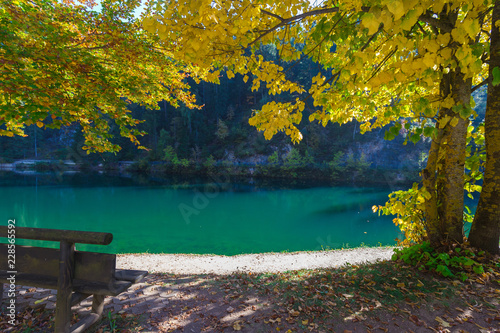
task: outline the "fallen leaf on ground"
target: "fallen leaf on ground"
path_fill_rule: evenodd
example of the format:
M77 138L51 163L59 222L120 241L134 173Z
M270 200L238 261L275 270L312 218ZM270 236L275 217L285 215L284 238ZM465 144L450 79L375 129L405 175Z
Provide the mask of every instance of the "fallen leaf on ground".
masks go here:
M446 328L449 327L451 327L451 325L443 319L439 317L436 317L435 320L439 322L439 324Z
M242 327L239 321L235 321L237 322L234 322L232 326L235 331L239 331L243 328Z

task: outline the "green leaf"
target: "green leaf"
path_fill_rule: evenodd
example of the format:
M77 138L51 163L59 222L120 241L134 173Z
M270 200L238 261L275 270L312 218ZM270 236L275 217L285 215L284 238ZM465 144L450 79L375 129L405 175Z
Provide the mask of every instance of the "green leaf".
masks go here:
M476 106L475 100L474 99L472 95L471 94L470 101L470 107L473 108Z
M424 135L427 137L431 137L433 135L434 131L434 127L425 127L424 130Z
M390 128L390 132L395 136L399 135L399 132L401 128L401 124L399 123L396 124L396 125ZM397 126L398 125L400 126Z
M462 108L461 108L459 112L460 116L464 119L468 118L472 113L472 109L469 107L464 107Z
M476 274L483 274L484 272L483 266L481 265L476 265L478 266L474 266L473 269Z
M495 67L492 71L493 79L492 83L494 87L495 86L499 84L500 84L500 67Z
M453 276L453 274L449 269L447 266L442 265L438 265L436 269L436 271L445 277Z
M395 137L395 135L390 131L386 131L384 137L384 139L390 141L394 139Z
M411 134L410 141L413 142L415 145L420 139L420 135L418 134L413 134L412 136Z

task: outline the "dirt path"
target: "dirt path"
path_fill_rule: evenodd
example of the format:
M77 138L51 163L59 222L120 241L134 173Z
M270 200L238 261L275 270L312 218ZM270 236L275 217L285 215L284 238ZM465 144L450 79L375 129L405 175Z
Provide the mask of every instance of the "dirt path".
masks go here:
M223 275L150 274L144 282L117 297L107 299L106 315L91 332L325 332L495 332L500 332L500 289L498 284L461 283L438 278L389 261L357 265L346 265L334 268L273 273L235 273ZM50 332L54 310L43 306L48 302L38 302L38 309L28 308L18 316L21 322L14 328L0 321L0 332ZM90 309L88 300L78 311L80 316Z

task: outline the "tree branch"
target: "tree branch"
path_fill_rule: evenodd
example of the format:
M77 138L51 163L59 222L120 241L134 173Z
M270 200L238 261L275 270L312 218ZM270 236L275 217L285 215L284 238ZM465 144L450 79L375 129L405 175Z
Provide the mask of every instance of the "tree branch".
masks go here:
M487 84L488 84L490 78L489 77L487 78L477 85L471 89L471 93L472 93L481 87Z
M428 11L424 14L420 15L419 20L429 24L434 27L440 29L444 32L448 32L449 34L453 30L454 26L445 22L444 21L434 17L434 13L430 11Z
M268 29L263 31L259 36L247 45L247 47L254 44L270 33L286 25L303 20L304 19L311 16L317 16L331 13L335 13L339 12L339 7L333 7L331 8L325 8L313 10L309 12L304 13L285 19L284 19L277 15L269 12L265 10L261 10L262 13L278 19L281 21L274 26ZM367 12L369 9L369 7L363 7L360 9L364 12Z
M284 21L284 19L278 15L271 12L267 11L263 9L261 9L261 12L269 16L275 17L276 18L281 21Z
M363 46L360 51L363 52L369 45L373 40L383 29L383 25L382 23L379 27L378 31L373 34Z

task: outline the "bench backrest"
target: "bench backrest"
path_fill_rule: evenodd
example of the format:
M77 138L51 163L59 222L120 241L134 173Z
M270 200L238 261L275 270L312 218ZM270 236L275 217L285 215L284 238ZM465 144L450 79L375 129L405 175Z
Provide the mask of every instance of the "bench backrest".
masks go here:
M53 278L57 279L59 275L60 250L57 249L17 245L16 248L16 255L15 270L20 274L44 276L48 278ZM73 279L108 284L114 280L114 276L116 261L116 255L112 254L78 251L74 251L74 274ZM0 271L11 271L8 267L8 260L0 260ZM0 244L0 257L7 252L7 244Z
M57 280L60 275L61 250L52 248L25 246L16 245L15 250L15 268L18 274L42 276ZM111 283L114 279L116 260L116 255L112 254L78 251L74 251L72 260L74 269L72 279L106 284ZM15 227L15 239L24 239L66 242L72 244L77 243L106 245L112 242L112 233L72 231L67 230ZM7 257L8 249L8 244L0 244L0 257ZM0 271L9 271L8 264L8 260L2 259L0 262ZM0 237L7 237L8 233L8 226L0 226Z
M78 231L71 230L49 229L22 227L15 227L15 239L26 239L37 240L54 241L58 242L65 241L69 243L93 244L100 245L107 245L111 243L113 237L111 233L96 232ZM0 237L8 237L8 233L9 227L5 226L0 226Z

